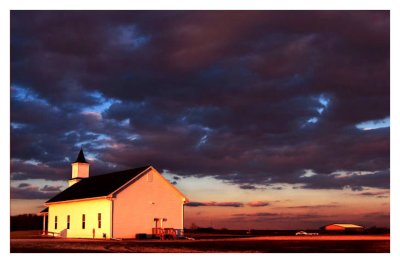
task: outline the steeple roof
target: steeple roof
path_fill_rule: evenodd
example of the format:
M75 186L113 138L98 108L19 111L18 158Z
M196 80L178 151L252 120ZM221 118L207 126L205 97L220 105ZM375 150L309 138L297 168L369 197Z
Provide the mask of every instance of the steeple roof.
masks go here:
M84 154L82 148L81 148L77 158L75 162L76 163L88 163L85 159Z

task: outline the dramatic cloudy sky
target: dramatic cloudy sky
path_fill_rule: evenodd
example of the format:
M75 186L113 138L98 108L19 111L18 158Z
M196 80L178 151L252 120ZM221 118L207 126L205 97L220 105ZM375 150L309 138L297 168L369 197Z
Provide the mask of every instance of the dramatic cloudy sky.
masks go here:
M188 196L191 201L186 208L186 225L240 228L273 228L316 227L333 222L350 222L368 225L388 226L389 218L390 159L389 12L382 11L107 11L11 11L11 214L38 212L44 201L67 187L66 181L71 175L71 164L82 146L91 166L91 175L151 164Z

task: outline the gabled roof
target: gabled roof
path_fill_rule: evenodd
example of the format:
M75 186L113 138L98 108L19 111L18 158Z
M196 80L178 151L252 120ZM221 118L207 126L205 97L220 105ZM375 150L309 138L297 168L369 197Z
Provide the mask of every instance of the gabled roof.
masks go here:
M37 214L37 215L42 216L49 214L48 213L48 207L45 208L38 213Z
M85 160L84 154L82 148L81 148L77 158L75 162L76 163L87 163L86 158Z
M82 180L66 189L46 202L47 203L57 202L97 197L106 196L112 193L131 180L139 175L151 166L146 166L128 170L100 175L89 177Z
M332 224L338 226L345 228L363 228L363 227L358 225L352 224Z
M364 228L363 226L355 225L356 224L340 223L334 224L336 223L332 224L329 224L322 227L320 228L322 229L328 226L336 226L349 229L357 229Z

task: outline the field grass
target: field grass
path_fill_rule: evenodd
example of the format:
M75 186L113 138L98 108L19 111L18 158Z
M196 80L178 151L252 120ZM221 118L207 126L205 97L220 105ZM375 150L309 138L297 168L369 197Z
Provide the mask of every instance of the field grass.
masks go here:
M26 239L37 238L41 238L41 236L42 230L25 230L21 231L11 231L10 234L10 238L13 239Z
M17 231L11 233L10 247L12 252L19 253L55 253L59 252L68 253L78 252L109 253L128 253L135 252L166 253L188 253L196 252L200 253L205 252L211 253L218 252L236 252L273 253L386 253L390 252L390 235L366 235L324 236L269 236L247 237L218 237L216 240L211 234L204 239L194 240L121 240L123 241L109 240L78 239L40 238L40 232L34 231Z

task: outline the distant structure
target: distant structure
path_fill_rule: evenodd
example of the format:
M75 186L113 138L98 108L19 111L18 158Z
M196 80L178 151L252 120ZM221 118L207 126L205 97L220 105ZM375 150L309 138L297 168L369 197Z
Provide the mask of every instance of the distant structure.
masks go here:
M47 208L40 212L43 217L43 234L47 235L71 238L134 238L141 234L152 234L163 237L166 233L175 237L183 234L184 218L184 204L188 202L187 198L161 175L154 167L148 166L117 172L89 177L89 164L86 160L82 148L76 160L72 165L72 178L68 181L69 187L46 202Z
M358 225L352 224L331 224L321 227L322 230L328 231L347 232L360 232L364 231L364 227Z

